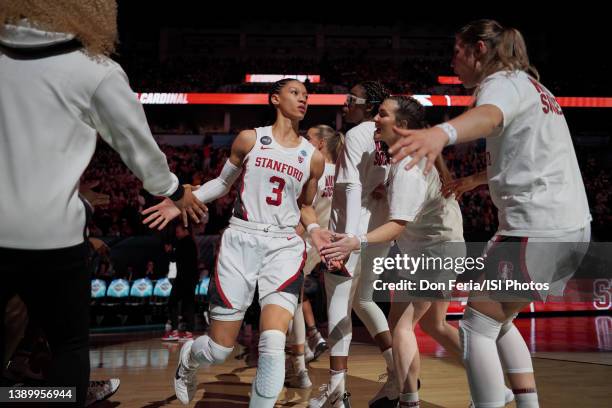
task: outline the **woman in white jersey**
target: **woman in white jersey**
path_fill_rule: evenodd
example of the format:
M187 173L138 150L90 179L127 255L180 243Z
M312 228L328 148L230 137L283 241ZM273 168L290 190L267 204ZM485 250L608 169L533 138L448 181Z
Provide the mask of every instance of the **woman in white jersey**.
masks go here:
M199 365L222 364L232 351L246 310L251 303L257 284L261 309L258 369L253 383L250 400L250 407L272 407L283 387L285 368L285 335L296 308L303 280L302 270L306 254L304 242L295 231L300 221L305 225L316 247L321 248L323 232L316 223L316 214L311 204L317 192L317 183L324 171L324 157L306 140L298 135L298 126L306 112L308 95L303 84L297 80L285 79L275 83L269 94L269 102L277 112L274 125L240 132L232 144L231 155L218 177L202 186L195 194L202 202L210 202L226 194L234 182L241 176L241 184L230 225L223 233L216 268L216 273L209 290L211 323L208 334L187 342L182 347L174 381L177 398L186 405L192 400L197 386L196 372ZM162 226L178 214L165 201L145 211L153 214L144 222Z
M304 269L305 278L302 299L296 310L290 332L290 338L292 342L292 357L285 376L285 382L288 387L307 388L312 385L305 364L315 359L327 349L327 343L318 331L309 297L314 296L319 288L316 278L309 276L313 270L321 261L318 251L312 244L310 237L300 225L297 232L302 236L306 233L307 257ZM319 225L327 226L329 222L334 185L335 169L335 163L344 145L344 136L341 132L337 132L328 125L315 125L308 130L306 137L310 142L325 158L325 167L323 175L319 180L317 193L313 204Z
M523 37L518 30L504 27L492 20L480 20L464 26L456 35L453 62L454 70L466 87L476 88L474 106L462 115L431 129L395 130L403 137L391 149L395 163L411 155L410 168L426 158L428 171L445 145L466 142L486 137L487 170L486 177L492 199L498 210L500 226L487 251L487 278L543 285L562 283L556 290L561 291L564 282L580 262L590 239L590 215L585 191L569 131L561 109L553 96L538 80L537 71L530 65ZM517 407L539 407L530 354L522 337L512 322L517 313L532 300L546 298L547 291L491 293L494 298L504 296L505 302L491 301L469 302L460 325L463 354L473 400L476 407L499 407L504 405L503 371L507 373L515 395ZM565 279L554 282L559 275Z
M386 223L388 207L386 198L373 193L385 183L388 171L387 157L380 144L373 139L375 128L373 120L381 103L389 94L379 81L363 81L352 88L343 108L344 119L348 123L356 125L346 133L345 147L336 164L336 175L329 227L331 231L359 235ZM389 244L371 246L366 252L352 254L340 270L325 272L325 288L327 297L330 355L330 381L319 397L310 400L309 406L313 408L327 406L335 400L335 406L349 405L349 396L345 388L345 378L348 365L348 353L352 336L351 309L355 311L383 353L390 374L388 382L372 400L370 406L380 400L383 404L397 398L392 374L393 370L391 337L385 314L372 299L373 292L371 282L377 278L372 272L372 258L387 255Z
M463 239L462 217L458 204L454 198L444 198L441 193L442 175L449 176L441 155L436 160L436 167L427 176L422 173L425 161L410 171L402 170L410 158L391 166L387 190L390 211L387 223L359 237L344 235L344 238L325 247L321 254L330 259L342 259L351 252L363 249L368 245L386 243L396 240L401 253L414 258L459 258L465 256L465 246ZM444 298L449 294L419 289L419 281L441 282L446 284L456 276L452 271L437 268L427 269L422 267L415 271L399 270L400 278L416 283L416 290L395 292L388 321L393 329L393 350L396 380L400 391L399 406L419 407L418 378L420 365L417 343L413 328L432 306L443 310L434 312L431 317L443 316L449 304ZM393 125L402 128L421 128L425 126L425 114L423 106L412 97L394 96L386 99L380 107L378 115L374 119L376 130L374 138L390 145L396 142L399 137L393 131Z

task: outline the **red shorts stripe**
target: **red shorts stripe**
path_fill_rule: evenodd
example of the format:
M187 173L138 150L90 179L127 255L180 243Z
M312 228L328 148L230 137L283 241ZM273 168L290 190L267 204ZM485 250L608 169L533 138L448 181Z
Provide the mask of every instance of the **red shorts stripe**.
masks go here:
M292 276L280 286L277 290L277 291L281 291L291 284L291 283L295 281L303 271L303 268L305 264L307 256L305 241L304 243L304 249L302 259L302 261L296 273Z
M220 297L224 304L227 308L232 308L233 310L233 307L231 303L227 298L225 294L222 289L219 277L218 270L218 266L219 258L221 254L221 248L220 246L216 261L215 262L215 288ZM223 233L221 236L221 241L223 237Z

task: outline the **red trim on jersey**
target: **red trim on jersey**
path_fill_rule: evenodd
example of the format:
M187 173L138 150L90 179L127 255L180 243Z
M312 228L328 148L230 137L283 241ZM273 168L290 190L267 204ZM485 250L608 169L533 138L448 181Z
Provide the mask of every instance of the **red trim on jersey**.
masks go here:
M341 267L340 272L341 272L347 277L352 278L352 276L346 268L346 266L344 265L342 265L342 269Z
M520 266L521 272L526 283L531 282L532 280L529 273L526 263L526 251L529 237L521 237L520 260ZM534 289L532 292L535 297L535 301L543 301L538 291Z
M297 279L302 272L307 258L306 245L304 241L304 249L302 259L302 261L296 273L292 276L280 286L277 290L277 291L281 291L284 289Z
M245 187L244 180L247 170L247 168L248 158L243 162L244 170L241 177L241 183L240 198L242 210L244 216L244 220L248 222L248 214L242 195L244 191L244 185Z
M233 310L233 307L231 303L227 298L224 292L223 292L219 278L218 270L218 266L219 258L221 254L221 247L220 245L219 249L215 263L215 287L220 297L224 304L227 308L232 308ZM221 240L223 235L222 233L221 238Z

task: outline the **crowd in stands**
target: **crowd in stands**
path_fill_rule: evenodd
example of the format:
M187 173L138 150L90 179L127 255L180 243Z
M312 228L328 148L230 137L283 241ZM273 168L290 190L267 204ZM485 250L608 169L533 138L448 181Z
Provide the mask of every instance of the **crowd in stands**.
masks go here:
M157 58L119 58L130 79L133 89L139 92L216 92L267 93L268 84L245 83L245 74L316 74L321 76L321 83L308 85L310 93L346 93L351 85L361 80L379 78L393 93L412 94L437 94L464 95L469 93L460 85L442 85L438 83L438 76L454 76L449 58L426 58L422 56L411 56L403 59L381 58L366 58L362 55L335 57L326 54L320 59L288 57L276 55L260 57L200 57L196 56L168 58L162 62ZM604 61L592 72L584 70L572 72L572 76L568 76L552 62L542 61L536 65L548 89L557 96L608 96L611 79L606 75L601 75L612 68L609 62ZM597 75L597 81L590 80L591 75Z
M119 156L111 149L103 143L99 143L95 156L83 177L84 181L101 181L95 191L110 195L110 204L96 208L90 228L91 236L125 237L152 233L141 222L140 210L154 204L158 200L144 191L140 183L121 162ZM210 139L205 139L205 144L198 146L176 146L162 145L162 149L166 155L171 169L179 178L181 183L189 183L193 185L201 185L213 178L218 174L229 153L228 147L213 148L210 143ZM579 158L593 218L593 229L596 235L606 231L605 226L612 222L612 191L609 174L601 158L594 155L592 150L579 151ZM464 229L466 236L487 241L497 228L497 215L486 185L464 194L460 201L464 218ZM447 164L455 178L464 177L486 169L483 141L467 145L447 148L444 153ZM205 226L200 226L196 232L205 235L216 235L226 226L232 211L236 193L235 187L228 195L208 205L209 217Z
M340 94L347 93L351 85L359 81L374 77L381 78L385 85L394 93L445 94L467 94L463 87L455 85L440 85L437 79L439 75L453 75L448 60L426 60L422 58L414 58L399 60L384 58L369 60L359 57L329 58L324 56L320 61L298 58L246 58L239 60L232 58L175 57L162 62L152 59L125 60L121 62L131 80L132 87L139 92L216 92L239 93L266 93L270 84L245 83L245 74L316 74L321 76L321 83L308 83L309 93L331 93Z

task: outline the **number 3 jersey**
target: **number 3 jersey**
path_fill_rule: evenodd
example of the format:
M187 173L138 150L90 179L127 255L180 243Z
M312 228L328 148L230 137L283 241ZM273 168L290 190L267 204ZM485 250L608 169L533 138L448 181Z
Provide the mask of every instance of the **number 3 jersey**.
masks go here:
M310 176L310 164L315 148L303 137L299 146L291 148L285 147L277 143L272 133L272 126L255 128L256 134L256 142L253 148L245 157L238 196L235 203L233 215L243 220L258 223L294 227L298 225L300 218L300 208L297 201L301 194L303 187Z

